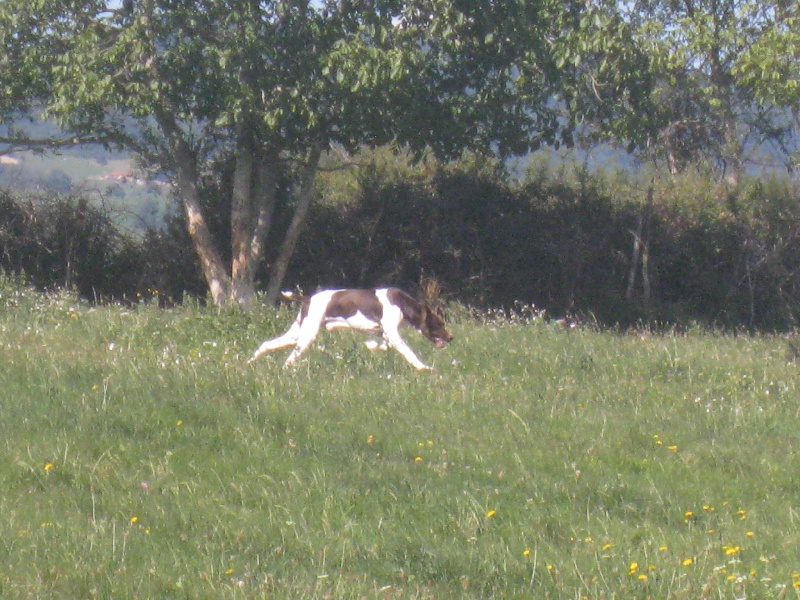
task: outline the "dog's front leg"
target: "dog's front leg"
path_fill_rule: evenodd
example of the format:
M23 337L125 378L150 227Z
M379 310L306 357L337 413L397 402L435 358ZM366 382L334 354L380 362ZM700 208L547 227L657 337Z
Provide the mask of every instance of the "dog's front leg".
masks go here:
M414 353L401 337L398 331L390 328L388 329L384 329L384 338L386 341L387 345L395 349L415 368L420 371L427 370L432 370L432 368L423 363Z

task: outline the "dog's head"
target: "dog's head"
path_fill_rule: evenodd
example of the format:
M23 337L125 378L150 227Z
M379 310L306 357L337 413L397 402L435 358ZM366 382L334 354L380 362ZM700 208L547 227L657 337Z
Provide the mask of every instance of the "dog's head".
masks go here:
M445 328L445 324L442 310L439 308L433 308L426 304L423 307L423 318L420 330L425 337L426 337L439 348L443 348L448 343L452 341L453 337Z

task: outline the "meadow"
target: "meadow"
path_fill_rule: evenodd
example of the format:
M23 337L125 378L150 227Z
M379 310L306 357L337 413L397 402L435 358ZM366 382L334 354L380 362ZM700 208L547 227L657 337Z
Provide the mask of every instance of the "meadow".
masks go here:
M397 353L370 354L358 333L324 334L295 370L283 371L284 352L248 365L244 361L262 340L283 331L293 316L291 309L227 312L191 304L166 311L150 305L90 307L68 294L39 294L4 277L0 283L0 598L415 598L800 598L800 438L799 370L783 338L766 335L735 335L709 331L615 333L586 326L563 328L536 312L475 314L454 305L449 326L456 338L447 350L438 350L408 329L404 338L435 371L415 373Z

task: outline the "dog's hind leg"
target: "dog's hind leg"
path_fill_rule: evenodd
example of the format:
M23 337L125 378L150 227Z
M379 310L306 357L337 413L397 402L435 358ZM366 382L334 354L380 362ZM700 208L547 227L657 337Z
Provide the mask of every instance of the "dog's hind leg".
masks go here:
M250 364L264 354L275 350L295 345L298 339L300 331L300 326L299 322L295 321L287 332L281 336L277 338L263 342L248 361Z
M306 318L303 323L299 328L295 346L284 364L284 368L288 368L292 366L304 351L312 344L319 332L321 321Z
M365 346L370 350L374 352L377 351L384 351L388 350L388 343L384 340L380 342L376 340L370 339L364 342Z
M295 346L284 364L284 368L288 368L292 366L303 352L314 342L325 319L325 314L332 297L337 292L333 291L321 292L312 297L309 303L307 312L304 317L298 319L296 323L298 327Z

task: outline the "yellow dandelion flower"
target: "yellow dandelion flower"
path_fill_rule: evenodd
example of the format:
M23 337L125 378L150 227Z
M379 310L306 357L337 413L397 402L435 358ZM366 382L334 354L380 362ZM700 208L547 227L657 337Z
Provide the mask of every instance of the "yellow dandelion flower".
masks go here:
M690 566L694 563L693 558L689 557L690 558L686 558L681 562L682 566Z
M43 470L46 472L50 472L54 467L53 463L52 463L49 462L44 465Z
M738 546L729 546L727 547L723 547L724 553L728 556L733 556L739 553L740 551L740 547Z
M546 564L546 569L551 572L554 570L554 566L552 564L548 564L547 566Z
M639 566L637 562L631 562L629 568L629 575L633 575L638 572Z
M182 420L178 420L175 425L179 427L183 425L183 421Z
M130 523L133 524L134 524L138 523L139 519L138 516L132 516L130 519Z
M371 444L370 445L374 443L375 439L373 434L369 434L367 438L367 444Z
M422 462L422 460L423 460L421 456L415 456L414 461L418 463L418 462Z
M707 504L703 506L703 510L707 512L714 512L715 510L716 509L712 506Z
M526 548L523 552L523 554L525 557L529 557L531 554L531 550Z
M685 518L690 519L693 517L694 517L694 512L689 510L684 513Z
M611 543L607 543L603 545L602 550L605 551L611 550L613 546Z
M726 580L730 582L730 581L734 581L737 577L737 575L733 574L731 574L727 576Z
M672 445L667 448L670 452L677 452L678 450L678 446L676 445Z
M668 546L666 545L661 545L658 550L663 552L668 550Z
M746 511L741 509L736 513L740 520L745 520L746 518Z
M491 509L487 511L486 516L488 518L493 518L496 514L496 510L492 509Z
M234 573L234 569L232 568L228 568L225 572L226 575L232 575Z
M641 573L643 574L639 574L637 578L639 581L646 582L648 581L648 575Z
M793 581L793 587L800 589L800 579L798 579Z
M753 531L747 531L746 533L746 537L751 538L755 537L755 535Z

